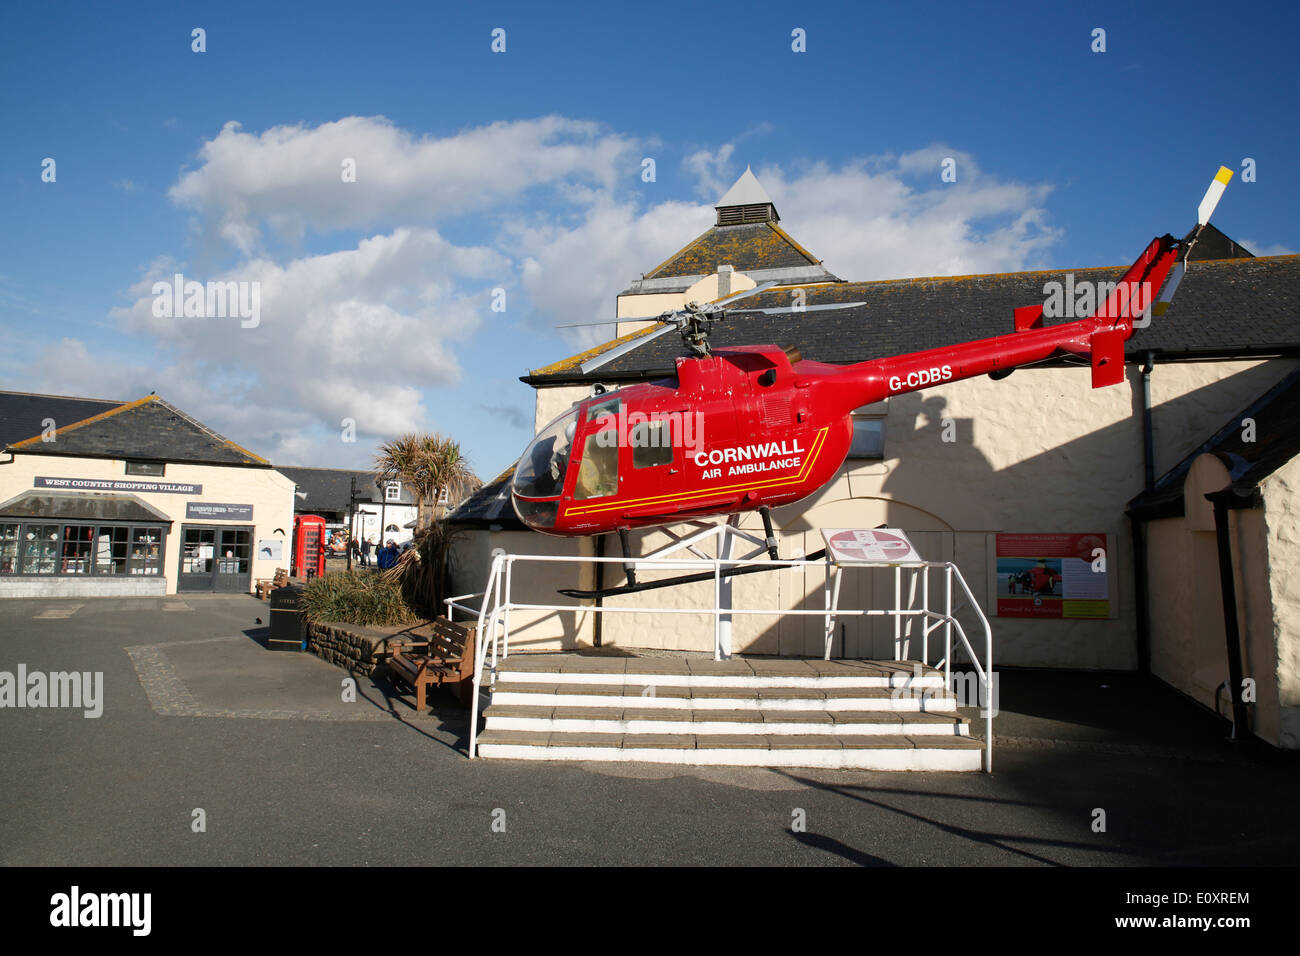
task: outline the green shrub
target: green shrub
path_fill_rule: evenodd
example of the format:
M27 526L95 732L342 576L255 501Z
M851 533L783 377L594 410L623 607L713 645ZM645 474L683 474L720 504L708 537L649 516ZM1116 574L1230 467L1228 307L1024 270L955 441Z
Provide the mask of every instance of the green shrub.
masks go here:
M367 571L354 570L332 572L309 581L305 586L301 606L310 621L317 622L334 622L383 626L415 623L420 619L404 601L399 583L383 575Z

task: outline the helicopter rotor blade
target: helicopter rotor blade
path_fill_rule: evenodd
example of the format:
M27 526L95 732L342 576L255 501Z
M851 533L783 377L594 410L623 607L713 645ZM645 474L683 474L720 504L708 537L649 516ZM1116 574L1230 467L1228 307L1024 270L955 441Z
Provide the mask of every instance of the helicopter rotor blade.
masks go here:
M867 304L863 302L851 302L847 303L824 304L805 306L797 306L770 308L742 308L727 311L741 313L754 312L768 314L777 314L841 309L858 307Z
M592 327L610 325L615 325L621 322L628 321L649 321L653 319L641 319L615 318L602 321L575 323L554 326L554 328L561 329L565 328Z
M1156 316L1162 316L1168 309L1176 291L1186 272L1188 258L1192 249L1208 222L1224 193L1233 175L1233 169L1221 165L1198 207L1196 226L1183 241L1184 251L1182 257L1171 269L1151 311Z
M1233 174L1233 170L1225 166L1221 166L1198 207L1198 226L1202 227L1206 225L1220 200Z
M586 374L634 350L668 332L677 330L676 324L665 324L647 335L639 336L591 359L583 363L579 367L581 373Z
M767 280L750 289L738 291L722 298L713 301L707 304L713 307L724 306L730 302L737 301L743 298L761 293L778 284L775 280Z

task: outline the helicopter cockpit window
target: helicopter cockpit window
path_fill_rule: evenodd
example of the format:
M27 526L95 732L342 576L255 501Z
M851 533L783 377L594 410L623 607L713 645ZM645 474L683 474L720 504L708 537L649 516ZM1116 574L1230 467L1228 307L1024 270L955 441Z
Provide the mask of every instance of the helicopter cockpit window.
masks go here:
M638 469L657 466L671 463L673 459L671 424L668 420L639 423L630 430L630 439L633 451L633 466Z
M604 401L592 404L587 407L587 414L586 421L590 423L607 424L613 428L621 407L621 398L611 398ZM601 422L601 418L605 418L606 422Z
M574 408L550 424L537 436L524 453L517 466L513 482L513 489L516 495L527 498L545 498L559 496L562 492L572 449L572 441L576 428L579 409Z
M611 430L587 435L574 492L574 499L598 498L615 494L618 489L618 455L619 451L616 431Z

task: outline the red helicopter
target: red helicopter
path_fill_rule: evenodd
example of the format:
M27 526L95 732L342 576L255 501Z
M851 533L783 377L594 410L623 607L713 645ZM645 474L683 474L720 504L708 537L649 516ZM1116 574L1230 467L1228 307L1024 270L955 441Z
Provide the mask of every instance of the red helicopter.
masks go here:
M1090 318L1044 327L1043 304L1015 309L1013 333L952 346L841 366L802 360L797 349L763 345L710 350L708 330L729 314L848 308L862 303L766 309L724 309L728 304L772 287L769 282L709 303L659 315L663 327L599 356L603 362L670 331L679 331L690 354L676 359L676 377L629 386L581 401L543 428L517 462L511 489L516 514L532 529L552 535L581 536L620 532L626 554L626 531L757 510L763 517L770 549L775 557L769 509L811 496L837 474L851 446L853 410L891 396L985 374L1001 379L1016 368L1068 352L1091 361L1093 388L1120 383L1124 375L1124 342L1132 335L1134 319L1153 307L1156 314L1163 312L1183 275L1186 259L1233 173L1222 166L1198 208L1198 225L1180 241L1167 234L1152 241Z

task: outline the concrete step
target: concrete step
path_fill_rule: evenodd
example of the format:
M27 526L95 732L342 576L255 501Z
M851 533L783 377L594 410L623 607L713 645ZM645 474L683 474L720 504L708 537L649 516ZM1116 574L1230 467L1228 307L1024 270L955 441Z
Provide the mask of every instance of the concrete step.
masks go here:
M735 659L727 661L685 659L585 657L578 655L518 654L498 662L498 679L510 682L623 685L641 688L652 686L719 687L750 686L787 687L944 687L941 671L904 662Z
M950 714L889 711L771 710L720 710L703 708L593 707L510 705L494 703L484 711L487 729L514 730L556 733L663 734L723 735L740 734L773 735L906 735L963 736L969 734L969 720Z
M837 769L978 771L982 766L983 746L979 740L963 736L806 734L802 735L732 734L682 734L558 733L488 728L478 738L479 753L486 758L548 760L627 761L679 764L833 768Z
M810 687L768 686L759 685L721 686L655 685L634 693L635 687L619 683L595 682L576 683L516 681L509 677L499 679L492 689L492 704L564 707L617 707L624 708L747 710L814 710L839 711L952 712L956 710L955 696L942 687L896 688L851 686Z

